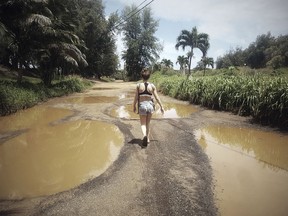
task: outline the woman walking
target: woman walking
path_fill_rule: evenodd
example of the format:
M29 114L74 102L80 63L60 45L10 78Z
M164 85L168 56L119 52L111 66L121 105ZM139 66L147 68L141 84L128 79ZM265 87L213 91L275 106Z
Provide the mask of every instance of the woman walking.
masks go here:
M153 113L155 109L155 105L153 99L153 95L160 106L160 109L163 115L164 111L164 110L160 99L157 93L157 92L156 88L154 84L147 82L150 77L150 71L148 68L144 68L141 72L141 74L143 82L137 84L134 100L133 105L133 110L136 114L136 104L138 104L138 112L140 116L140 120L141 128L143 135L143 146L147 146L147 143L151 142L150 141L150 121Z

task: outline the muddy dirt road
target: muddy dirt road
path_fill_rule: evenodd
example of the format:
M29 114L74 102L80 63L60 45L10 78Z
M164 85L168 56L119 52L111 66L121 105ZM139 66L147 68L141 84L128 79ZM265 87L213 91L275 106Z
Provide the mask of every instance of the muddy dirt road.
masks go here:
M185 118L161 118L153 119L151 123L151 142L146 149L141 147L141 140L142 136L138 119L124 119L113 117L111 112L115 107L132 103L131 92L135 87L135 83L104 83L96 82L93 88L85 93L72 95L74 97L81 96L101 96L114 97L124 93L131 96L122 98L112 103L92 104L66 104L59 103L63 98L54 99L48 102L51 106L68 108L74 111L74 115L64 121L83 119L88 120L99 120L117 125L125 137L125 142L118 157L110 167L101 175L73 189L49 196L23 199L17 201L1 200L0 205L0 215L75 215L142 215L201 215L206 216L219 214L216 206L213 191L214 186L212 172L208 157L197 143L194 136L193 131L207 125L218 123L238 126L243 125L251 128L248 118L244 118L227 113L210 111L198 107L198 111ZM164 105L168 102L185 103L160 95Z

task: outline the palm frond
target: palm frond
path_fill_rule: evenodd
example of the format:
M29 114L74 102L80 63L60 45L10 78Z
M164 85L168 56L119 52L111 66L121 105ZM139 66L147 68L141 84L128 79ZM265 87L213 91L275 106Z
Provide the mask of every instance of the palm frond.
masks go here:
M50 26L52 23L51 19L49 17L38 14L32 14L27 18L26 23L27 25L31 25L31 24L35 23L42 27L46 26Z
M66 43L62 43L62 45L64 52L70 56L78 62L84 65L84 66L88 66L88 64L86 60L84 55L82 53L75 45Z
M6 34L11 34L12 36L12 31L11 33L1 21L0 24L0 35L2 36Z
M15 34L13 32L6 28L6 27L1 21L0 24L0 41L1 43L5 43L6 44L8 49L15 50L13 47L13 44L15 44ZM18 49L18 45L17 47L16 51Z
M65 61L76 67L78 67L79 66L76 60L72 57L68 55L63 54L61 55Z
M62 40L68 43L76 44L80 44L80 40L78 36L70 31L62 30L58 30L57 33L58 31L58 35L57 37L64 39Z
M48 4L49 0L30 0L36 3L43 3Z

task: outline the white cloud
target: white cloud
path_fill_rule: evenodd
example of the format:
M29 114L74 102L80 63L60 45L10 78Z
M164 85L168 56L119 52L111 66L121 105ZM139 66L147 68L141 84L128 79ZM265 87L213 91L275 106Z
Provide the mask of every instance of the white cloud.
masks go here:
M220 55L222 55L231 48L238 46L245 48L256 39L257 35L266 34L269 30L275 36L282 34L288 34L288 0L276 0L272 1L264 0L204 0L200 1L184 0L154 0L150 5L154 14L155 18L164 21L169 24L159 26L158 36L164 43L164 49L160 58L170 58L174 63L174 67L178 55L186 54L175 50L176 37L180 34L179 28L190 30L196 25L199 32L206 32L210 37L211 48L207 54L215 59ZM144 0L113 0L113 2L118 1L122 6L134 3L137 7ZM147 0L142 6L151 1Z
M198 1L184 0L180 1L172 0L164 1L166 0L155 0L152 4L152 6L154 13L157 17L173 21L189 21L192 23L198 23L198 29L203 32L208 32L212 37L217 39L225 37L225 40L231 42L237 42L240 37L244 38L251 34L249 31L254 32L253 38L259 34L265 33L270 30L276 34L287 33L288 29L287 21L288 23L288 0L282 0L269 1L265 0L244 0L240 1L222 0L214 1L216 0L206 0Z
M223 56L226 52L226 50L222 48L218 49L217 48L214 52L214 56ZM214 60L216 60L215 58Z
M160 39L162 46L163 44L163 49L162 53L166 53L163 56L163 58L170 59L170 57L174 55L175 51L174 53L175 47L175 43L173 43L163 40Z
M272 1L262 0L244 0L240 1L232 0L204 0L200 1L184 0L155 0L150 5L156 17L172 21L189 21L199 23L199 29L207 30L212 29L212 33L216 35L215 37L220 37L227 34L239 34L242 28L245 30L249 27L251 31L259 30L265 33L270 30L276 31L274 34L287 33L288 27L287 23L288 21L288 0L276 0ZM130 5L133 3L137 6L144 1L142 0L117 0L126 5ZM151 0L147 0L143 5L149 2Z

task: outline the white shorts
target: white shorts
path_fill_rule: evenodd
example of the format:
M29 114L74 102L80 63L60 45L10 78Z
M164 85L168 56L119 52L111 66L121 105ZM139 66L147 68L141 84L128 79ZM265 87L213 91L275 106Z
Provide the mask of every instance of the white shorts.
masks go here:
M143 101L139 103L139 115L143 115L152 114L154 111L154 103L151 101Z

